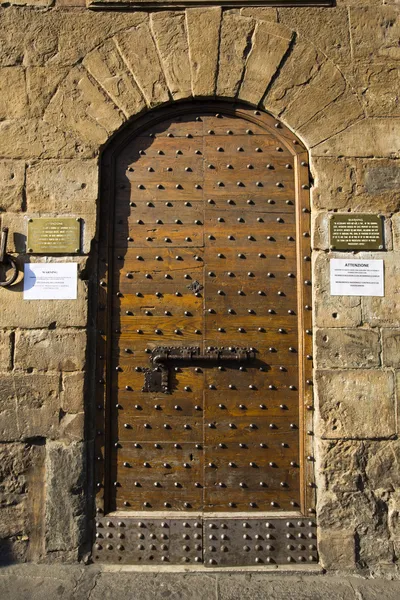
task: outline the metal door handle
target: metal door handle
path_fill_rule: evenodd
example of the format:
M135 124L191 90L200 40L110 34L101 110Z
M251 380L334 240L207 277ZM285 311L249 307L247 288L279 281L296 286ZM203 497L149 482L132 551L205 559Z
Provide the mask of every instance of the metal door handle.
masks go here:
M150 356L150 360L152 367L143 369L145 376L145 380L142 392L157 392L170 393L169 380L169 364L176 361L191 362L209 361L220 362L246 362L256 358L256 352L255 348L230 347L207 347L203 354L199 346L184 347L160 346L154 348Z

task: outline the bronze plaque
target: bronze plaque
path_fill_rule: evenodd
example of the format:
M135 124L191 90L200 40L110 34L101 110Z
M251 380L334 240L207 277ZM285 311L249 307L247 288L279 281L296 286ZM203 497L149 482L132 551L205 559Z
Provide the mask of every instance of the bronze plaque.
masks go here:
M379 215L371 214L336 214L330 216L330 249L335 250L347 251L350 250L384 250L384 217Z
M28 221L27 248L27 253L50 254L67 254L78 253L80 250L80 219L72 218L35 218Z

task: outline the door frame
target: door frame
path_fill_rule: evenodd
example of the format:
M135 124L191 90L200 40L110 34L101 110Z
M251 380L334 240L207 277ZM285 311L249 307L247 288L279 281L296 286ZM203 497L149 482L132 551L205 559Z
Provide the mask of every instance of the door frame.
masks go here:
M308 153L306 147L289 129L267 112L239 103L233 103L216 100L210 100L206 102L188 101L154 109L130 122L110 140L103 152L100 167L100 191L98 273L96 303L95 398L95 464L94 475L97 537L106 524L110 516L126 520L130 516L129 512L109 513L109 492L114 483L110 481L110 468L106 468L110 461L111 433L111 343L106 342L111 339L111 296L109 290L113 289L112 252L114 226L115 168L117 157L130 141L143 131L163 121L199 110L211 114L222 112L227 115L239 117L270 131L293 155L296 192L296 222L297 282L298 307L302 307L298 314L299 340L299 404L300 410L299 431L300 453L300 508L290 513L262 513L262 518L271 520L282 519L315 518L316 498L313 417L314 413L312 369L312 300L309 172ZM112 558L93 556L98 561L119 562ZM261 518L261 514L257 512L254 516L242 515L241 519ZM170 515L174 520L183 514L178 512ZM231 513L229 518L240 518L239 514ZM148 515L136 513L136 519ZM186 519L191 516L187 512Z

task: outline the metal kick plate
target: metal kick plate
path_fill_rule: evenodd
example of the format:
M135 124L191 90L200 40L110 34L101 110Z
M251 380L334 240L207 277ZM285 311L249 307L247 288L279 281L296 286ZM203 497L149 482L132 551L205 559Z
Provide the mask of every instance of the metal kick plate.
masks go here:
M27 243L27 252L41 254L73 254L80 252L80 232L81 228L80 219L72 218L33 218L28 220Z
M316 535L316 525L314 520L300 517L283 519L263 519L259 518L239 519L184 519L144 519L116 517L103 517L96 522L96 540L93 550L93 560L100 563L104 562L130 564L204 564L208 566L244 566L298 564L296 565L314 564L318 562Z
M330 248L333 250L347 251L352 250L384 250L384 217L379 215L369 214L336 214L330 216L329 220L330 230Z

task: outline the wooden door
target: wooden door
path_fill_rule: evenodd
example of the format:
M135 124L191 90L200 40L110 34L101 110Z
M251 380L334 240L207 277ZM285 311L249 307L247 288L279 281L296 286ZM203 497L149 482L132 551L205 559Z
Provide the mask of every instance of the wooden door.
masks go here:
M95 553L98 560L133 562L203 562L210 564L249 564L284 560L315 561L315 546L287 545L288 534L281 519L272 522L282 538L277 546L256 544L269 517L310 515L314 509L310 440L305 431L304 406L312 415L309 215L307 153L294 135L268 115L246 108L194 104L150 116L113 150L104 166L108 201L103 210L104 262L99 317L103 333L100 338L101 406L105 408L105 425L98 435L100 461L99 512L119 516L134 529L140 522L150 537L141 544L135 539L119 544L97 542ZM230 536L207 534L217 542L203 545L203 523L218 529L224 524L231 528ZM256 532L248 545L239 527L245 523ZM161 522L178 532L163 538ZM191 540L178 549L171 540L181 538ZM312 535L315 522L302 523ZM184 523L194 531L186 538ZM218 521L207 522L209 514Z

